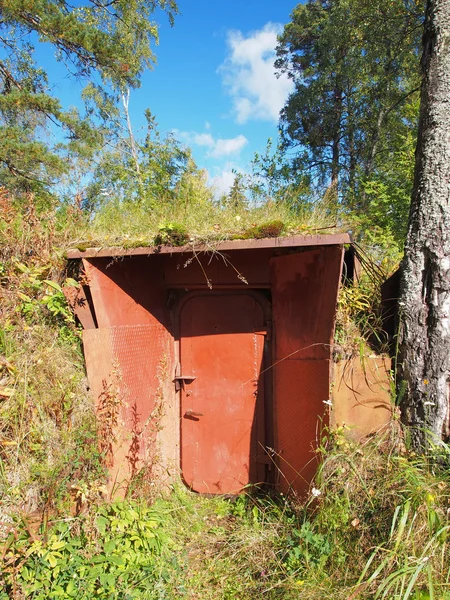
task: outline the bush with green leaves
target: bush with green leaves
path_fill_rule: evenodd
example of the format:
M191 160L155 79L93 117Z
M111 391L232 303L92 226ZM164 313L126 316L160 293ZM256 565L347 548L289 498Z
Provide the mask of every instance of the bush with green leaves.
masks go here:
M153 585L164 577L157 558L168 543L163 534L161 526L161 516L155 510L137 502L120 501L99 506L92 514L77 518L65 518L55 523L49 531L31 537L26 528L19 528L17 533L12 531L6 543L6 549L1 579L3 590L0 594L0 600L18 597L32 598L36 600L47 600L51 598L75 598L79 600L108 599L157 598L153 591Z

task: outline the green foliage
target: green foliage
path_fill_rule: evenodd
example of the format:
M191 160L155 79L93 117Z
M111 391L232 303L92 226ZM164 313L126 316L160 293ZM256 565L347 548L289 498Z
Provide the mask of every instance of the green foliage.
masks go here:
M394 421L383 435L378 436L362 445L351 442L343 430L334 433L331 438L334 449L325 449L324 460L316 482L321 494L317 501L315 524L319 532L326 533L332 545L333 551L328 568L334 564L346 564L355 598L386 598L404 600L428 594L432 597L445 597L446 582L450 573L450 559L446 541L449 524L446 506L450 496L450 490L447 469L448 449L443 452L442 461L438 462L432 457L418 457L407 451L403 441L400 426ZM358 562L359 576L355 581L356 570L349 560Z
M412 189L415 158L416 138L415 124L417 117L419 105L419 99L416 94L412 99L406 101L401 111L400 122L392 133L392 148L387 148L375 158L375 171L370 175L361 177L361 191L360 200L351 204L351 222L355 229L368 247L378 247L394 254L396 248L402 253L407 229Z
M64 112L59 101L53 97L48 74L35 61L35 44L44 42L52 45L57 59L66 65L70 74L79 79L87 80L99 74L104 87L112 90L138 86L143 70L152 66L155 60L151 44L158 42L158 28L151 18L158 7L167 12L172 22L178 8L173 0L162 0L130 2L119 0L114 3L114 11L109 5L90 0L73 6L66 2L43 0L25 4L19 0L6 0L1 2L0 45L2 56L0 63L0 183L19 193L32 192L46 194L53 183L70 170L75 159L92 157L101 147L102 135L88 114L84 119L74 108ZM59 131L59 138L65 137L65 144L44 141L56 127Z
M60 335L76 342L77 332L75 326L75 320L72 310L68 304L62 287L79 287L78 283L70 278L66 278L61 287L59 283L43 278L51 269L51 265L29 266L17 261L13 261L14 268L21 275L18 279L20 286L16 291L19 302L17 308L24 316L29 324L37 323L41 321L52 321L60 326L59 331Z
M201 177L201 173L196 166L188 149L182 145L170 134L164 137L160 133L154 117L147 108L145 115L148 124L143 139L137 138L132 129L128 108L129 96L124 94L115 96L103 93L92 85L85 92L85 98L93 105L92 112L100 112L102 119L102 131L111 149L102 153L92 175L92 179L86 189L86 207L91 211L96 211L109 203L133 203L138 204L150 211L158 208L167 207L174 202L189 203L188 190L194 179Z
M59 522L43 535L32 540L26 530L21 529L19 536L11 538L4 560L3 577L3 590L0 594L0 598L8 599L18 588L25 597L41 600L51 598L77 598L89 600L94 597L102 599L121 598L158 598L152 591L152 585L161 577L155 557L159 555L164 545L168 548L161 529L160 518L156 511L136 502L116 502L101 505L90 515L76 519L77 523L65 520ZM20 561L20 569L16 571L16 561Z
M271 202L257 203L249 201L248 205L240 211L213 201L212 192L202 174L192 174L182 179L186 186L181 188L180 195L169 204L161 204L150 211L144 203L112 201L104 205L94 216L88 229L83 232L85 236L72 245L83 249L98 245L117 245L125 247L152 246L161 226L176 224L182 225L192 243L211 243L227 239L240 239L251 237L254 233L259 237L269 236L319 233L334 233L336 229L326 207L321 202L306 204L302 210L291 208L288 204ZM274 227L264 230L265 226L274 223ZM264 226L259 230L258 225Z
M179 224L171 223L159 226L159 231L154 240L154 245L164 245L181 246L187 243L189 237L185 228L185 227Z
M62 510L70 496L70 487L80 481L103 480L104 470L97 442L93 407L87 393L80 344L80 336L64 294L64 287L78 285L62 273L61 248L73 231L83 229L84 217L69 207L57 211L43 202L37 204L30 195L27 201L17 202L4 192L0 192L0 201L4 217L1 226L0 259L0 291L2 310L0 316L0 456L4 477L0 477L0 494L2 498L2 513L6 515L21 505L32 511L46 505L55 510Z
M323 570L328 560L333 549L327 535L317 532L315 526L306 520L299 528L292 528L291 537L287 539L287 551L285 559L286 568L288 573L308 575L311 569L317 569L319 572Z
M248 199L246 194L247 190L244 180L244 175L240 173L235 173L233 184L230 189L228 195L223 198L222 203L224 206L235 210L236 211L242 211L248 204Z
M245 239L257 239L277 237L281 236L286 229L286 224L279 220L274 221L260 224L252 227L243 232L242 237Z
M273 151L273 141L269 139L264 153L256 153L252 162L252 169L248 184L249 190L253 198L259 201L273 201L288 205L292 211L301 213L312 200L313 194L311 187L311 178L309 173L291 167L290 161L280 142Z
M351 217L357 235L368 237L375 225L401 249L403 242L412 183L413 152L417 129L420 78L419 61L424 4L416 0L381 0L375 4L367 0L309 0L293 9L291 24L286 25L278 46L276 66L280 72L285 72L295 81L295 89L281 112L282 147L293 155L291 170L311 179L323 190L333 191L335 202L347 218Z

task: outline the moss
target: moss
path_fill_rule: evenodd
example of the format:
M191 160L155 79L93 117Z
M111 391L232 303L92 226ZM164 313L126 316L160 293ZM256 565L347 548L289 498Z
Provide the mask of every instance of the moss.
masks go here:
M154 240L147 240L140 239L136 240L130 240L123 244L123 248L126 249L144 248L153 246L155 242Z
M258 239L278 237L285 231L286 227L282 221L278 220L274 220L260 225L254 226L250 228L243 232L241 239Z

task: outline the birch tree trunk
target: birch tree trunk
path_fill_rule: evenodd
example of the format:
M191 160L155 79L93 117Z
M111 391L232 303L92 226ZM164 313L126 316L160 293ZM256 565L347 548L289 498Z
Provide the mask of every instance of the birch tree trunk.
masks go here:
M448 435L450 358L450 95L450 0L428 0L423 42L424 46L422 61L423 75L418 143L416 153L415 176L402 277L400 305L400 399L403 422L411 427L412 442L414 449L425 450L431 440L435 443Z

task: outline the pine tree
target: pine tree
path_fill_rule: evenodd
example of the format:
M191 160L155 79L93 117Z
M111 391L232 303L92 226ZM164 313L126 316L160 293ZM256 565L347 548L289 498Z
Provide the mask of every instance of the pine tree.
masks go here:
M34 59L36 41L52 44L57 59L65 64L71 76L88 81L95 75L99 75L103 86L116 91L139 86L141 74L155 62L152 46L158 39L158 29L152 18L156 9L160 8L167 12L171 22L177 10L174 0L138 0L134 2L127 0L91 0L73 5L61 0L0 0L0 184L21 191L44 190L69 167L68 155L80 153L84 155L94 152L99 146L101 135L90 119L80 117L76 110L64 111L58 99L52 95L48 75ZM54 128L59 130L58 139L66 138L64 146L43 141Z

